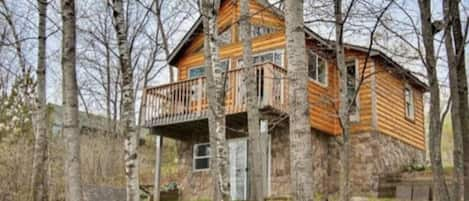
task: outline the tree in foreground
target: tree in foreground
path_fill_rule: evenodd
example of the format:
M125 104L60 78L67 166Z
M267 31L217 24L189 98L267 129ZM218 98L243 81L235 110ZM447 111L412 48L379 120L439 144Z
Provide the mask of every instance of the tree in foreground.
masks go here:
M424 62L427 73L427 78L429 83L430 97L430 111L429 118L430 116L429 129L429 140L430 158L433 177L433 199L441 201L449 201L450 199L448 188L444 177L441 154L441 135L440 102L440 92L437 74L437 69L434 45L434 34L438 32L432 22L431 4L431 0L418 0L420 12L421 26L423 43L425 50L425 55Z
M306 61L305 37L303 11L303 0L285 2L286 38L287 43L286 46L288 66L288 92L289 118L290 164L291 190L294 200L299 201L308 201L313 199L313 188L312 153L312 141L309 118L309 109L307 88L308 78L308 70Z
M62 14L62 20L63 26L62 31L63 35L62 44L62 69L63 73L62 86L64 115L63 119L64 125L64 133L66 145L65 168L65 197L67 201L81 201L82 199L81 179L80 168L80 139L78 113L78 91L76 73L76 27L75 4L75 0L61 0Z
M230 195L230 190L228 166L228 149L226 139L226 126L224 106L225 98L225 91L224 82L226 74L219 61L218 33L217 22L218 15L220 4L220 0L200 0L199 3L200 10L203 22L204 42L204 51L207 83L206 84L206 88L208 100L208 111L209 133L211 152L210 164L211 166L212 180L214 188L213 201L227 201L231 200Z
M46 90L46 29L47 7L47 0L38 0L39 21L38 30L38 47L37 70L37 94L35 106L36 106L36 110L34 114L34 129L35 141L33 155L32 182L31 181L32 197L32 201L48 201L47 168L47 154L48 150L47 117Z
M346 201L350 200L350 183L349 174L351 145L349 132L350 130L350 109L349 105L355 101L354 99L349 99L350 96L347 82L348 78L347 67L345 63L345 53L343 32L345 20L342 13L342 0L334 0L335 20L336 24L335 28L336 40L335 48L337 65L339 70L339 115L339 120L341 127L342 135L341 133L340 164L339 189L339 201ZM351 81L355 83L355 80Z
M248 167L249 184L248 199L254 201L263 201L265 194L265 179L267 175L265 175L266 171L265 163L266 159L266 151L265 142L261 132L260 131L260 115L257 98L256 81L257 75L256 68L253 64L251 33L249 6L249 0L240 0L240 37L243 43L243 63L244 71L243 71L246 88L248 128L248 133L249 137L248 142L248 159L249 169Z
M122 75L121 83L122 81L122 124L123 122L122 131L125 137L124 147L125 151L125 171L127 182L126 188L127 196L126 201L138 201L140 197L139 192L138 163L138 154L137 150L138 144L138 136L135 130L135 106L133 88L133 72L129 46L127 39L127 25L125 19L125 14L122 0L113 0L112 3L113 21L117 37L117 41L119 53L120 70Z
M451 6L448 4L452 4L447 0L443 0L444 22L445 26L444 31L444 38L446 50L447 60L449 72L449 76L450 90L452 102L451 107L451 118L453 134L453 144L454 178L454 185L452 191L454 201L455 200L463 200L463 196L459 195L462 193L461 186L463 183L464 174L463 169L462 146L462 133L461 116L460 112L462 108L460 108L459 85L458 87L457 62L456 53L454 52L453 39L451 31L451 26L452 20L450 14L449 14Z

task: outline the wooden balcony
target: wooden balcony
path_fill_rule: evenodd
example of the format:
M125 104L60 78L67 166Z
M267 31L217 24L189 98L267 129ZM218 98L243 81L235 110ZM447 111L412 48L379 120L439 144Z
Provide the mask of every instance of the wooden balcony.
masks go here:
M194 79L186 80L145 89L144 94L145 113L144 120L146 127L155 127L186 122L199 120L207 118L207 105L208 107L206 88L206 77L201 77ZM271 63L256 65L257 73L257 100L260 110L265 111L286 112L287 106L287 86L286 77L287 71L283 68ZM240 68L228 71L227 76L225 106L225 111L227 115L236 114L246 112L246 90L244 82L244 69Z

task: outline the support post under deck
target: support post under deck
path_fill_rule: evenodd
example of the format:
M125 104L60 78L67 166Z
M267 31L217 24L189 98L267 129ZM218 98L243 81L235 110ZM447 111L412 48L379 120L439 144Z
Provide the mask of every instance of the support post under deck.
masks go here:
M157 135L156 138L156 154L155 167L154 186L154 197L153 201L160 201L160 186L161 168L161 164L162 158L161 160L162 155L163 137L159 135Z

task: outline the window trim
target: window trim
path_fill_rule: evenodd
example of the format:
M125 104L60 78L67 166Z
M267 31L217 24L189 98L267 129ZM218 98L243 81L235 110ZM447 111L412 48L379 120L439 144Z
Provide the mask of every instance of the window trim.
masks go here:
M360 92L359 90L355 101L357 110L355 114L353 115L349 115L349 119L350 121L355 123L360 121ZM352 60L355 64L355 78L356 86L354 87L357 87L359 83L359 59L355 58L349 58L351 59L346 59L345 64L346 62L346 66L348 69L347 62L352 62Z
M406 84L403 91L404 95L404 108L405 118L410 121L415 121L415 106L414 91L412 87L408 84ZM407 111L407 105L406 90L408 90L410 94L410 98L411 108L411 114L408 114Z
M328 66L328 61L324 57L320 56L312 50L309 50L309 54L310 53L315 55L317 59L316 60L316 67L320 66L319 65L319 58L320 58L325 61L325 83L321 83L318 79L316 81L315 79L310 77L308 72L308 76L309 80L315 83L324 88L327 88L328 86L329 81L328 78L329 73L328 71L329 67ZM309 61L309 56L311 55L307 55L307 61ZM316 68L316 75L318 78L318 72ZM309 62L308 64L308 70L309 72Z
M230 32L230 38L228 43L222 43L218 45L223 46L225 46L233 43L233 37L232 28L234 27L230 26L227 26L222 29L221 30L219 33L219 35L221 35L226 32ZM220 38L219 41L221 42ZM202 46L203 48L203 45Z
M210 154L207 156L197 156L197 151L198 147L208 145L210 149L210 143L197 143L193 145L193 152L192 167L192 171L195 172L200 172L209 171L210 169L210 162L211 154ZM209 163L209 164L208 168L198 169L196 169L196 165L195 161L198 159L208 159Z
M198 65L190 67L187 70L187 79L185 80L196 79L202 77L206 77L206 75L201 76L193 78L190 77L190 72L192 69L201 68L205 68L205 64L201 64L203 65ZM220 62L228 61L228 64L227 71L231 70L231 58L227 58L223 59L220 59Z
M255 36L254 37L252 33L253 29L251 29L251 38L254 39L266 36L277 33L282 31L281 29L275 26L266 25L261 23L251 23L252 27L258 26L257 27L272 29L273 31L269 33L261 35ZM241 41L240 35L238 33L237 40L237 41Z
M265 54L272 53L272 54L276 53L280 53L281 55L281 68L285 68L285 49L281 48L277 48L279 49L275 49L259 52L258 52L252 55L253 59L253 65L259 65L254 63L254 57L259 56ZM240 65L239 64L240 61L243 61L243 57L241 56L240 58L239 56L236 62L236 69L238 69ZM274 63L275 64L273 60L272 63Z
M204 68L204 65L199 65L197 66L193 66L188 68L187 71L187 80L201 78L199 77L203 77L206 75L195 77L196 78L191 78L190 74L191 70L199 68Z

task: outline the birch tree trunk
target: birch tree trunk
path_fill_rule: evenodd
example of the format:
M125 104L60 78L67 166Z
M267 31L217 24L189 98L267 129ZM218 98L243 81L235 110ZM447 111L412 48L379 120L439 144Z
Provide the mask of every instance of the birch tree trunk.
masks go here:
M452 16L452 30L456 52L456 60L458 80L459 106L461 118L462 132L463 160L464 172L463 191L465 200L469 200L469 108L467 78L465 60L465 49L464 44L465 44L460 17L459 4L459 0L450 0L451 4L450 13Z
M106 67L105 65L106 71L106 85L105 83L106 89L106 108L107 126L108 132L111 133L115 134L113 123L111 113L111 52L108 41L107 40L107 33L106 36L106 40L105 38L106 43L105 48L106 48L105 52L106 58Z
M344 21L342 13L342 0L335 0L335 11L336 29L335 27L336 35L336 58L337 64L339 71L339 95L340 99L339 108L339 119L342 131L342 137L340 149L340 165L339 188L339 201L350 201L350 181L349 183L350 158L351 146L349 136L350 118L347 83L347 68L345 62L345 55L343 37Z
M267 175L265 173L266 168L264 164L266 160L265 155L265 148L262 136L260 130L260 114L258 106L257 98L256 81L257 75L255 66L253 64L250 20L249 5L249 0L240 0L240 37L243 43L243 56L244 78L246 86L248 129L249 136L248 143L248 163L249 167L248 169L249 185L248 198L252 201L263 201L265 194L265 179Z
M433 41L434 37L434 32L432 24L431 4L431 0L418 0L419 5L422 30L423 43L425 48L425 64L430 90L430 109L429 144L431 165L433 176L433 199L441 201L449 201L450 199L448 188L445 179L443 171L441 153L441 135L440 102L440 93L437 75L436 61Z
M299 201L308 201L313 199L313 181L312 144L311 131L309 117L309 109L307 88L308 78L308 70L306 62L305 34L304 30L303 5L303 0L285 2L286 38L287 42L286 46L288 66L288 79L289 83L288 87L289 107L289 118L290 158L291 190L294 200Z
M165 31L162 20L161 13L161 3L163 3L159 0L155 0L155 10L157 22L159 33L161 34L164 52L165 52L165 56L166 58L169 57L170 54L169 49L167 37ZM168 63L168 65L170 80L169 78L170 83L174 82L174 70L172 66Z
M227 201L231 200L230 193L228 154L226 138L225 134L226 130L224 104L225 99L224 86L224 78L226 74L219 61L218 35L217 22L220 0L201 0L200 5L201 13L203 17L204 43L204 47L206 74L207 83L206 84L206 88L208 99L208 112L209 126L210 144L212 156L210 162L211 164L214 189L213 200L216 201Z
M125 138L124 146L125 152L125 170L127 183L126 188L127 195L126 200L129 201L138 201L140 197L139 192L138 163L138 154L137 150L138 144L138 135L135 129L135 107L133 87L133 74L131 64L131 59L128 41L127 40L127 23L125 20L123 5L122 0L112 0L112 5L114 24L115 30L116 30L119 53L120 70L122 75L122 120L123 126L122 131Z
M64 129L64 133L66 144L65 171L65 187L66 191L65 196L67 201L82 201L80 164L80 135L78 113L78 91L76 73L76 28L75 5L75 0L61 0L62 12L63 34L62 55L63 85Z
M453 6L449 5L455 3L448 0L443 0L443 11L444 15L445 27L444 36L446 51L448 62L449 74L450 90L452 101L451 109L452 121L453 139L454 145L453 156L454 166L454 175L453 196L453 200L458 201L464 200L464 193L461 188L464 183L464 177L463 154L462 124L460 102L458 80L458 73L457 54L453 45L453 39L451 30L454 22L453 22L450 8Z
M47 121L46 87L46 29L47 7L47 0L38 0L39 21L38 26L38 46L37 81L37 89L36 110L34 116L34 122L35 140L33 156L32 183L31 181L32 197L32 201L48 201L47 169L48 153L48 144Z
M153 193L154 197L154 201L160 201L160 187L161 167L162 155L163 140L163 136L157 135L155 140L156 146L155 172L154 185L154 191ZM166 61L170 53L169 50L166 34L163 25L161 17L161 4L160 0L155 0L154 5L155 3L155 11L158 28L157 33L157 37L160 33L163 43L163 47L165 54ZM170 76L169 80L170 84L174 82L174 71L172 67L168 61L169 76ZM178 143L176 144L177 150L180 150L180 144Z

